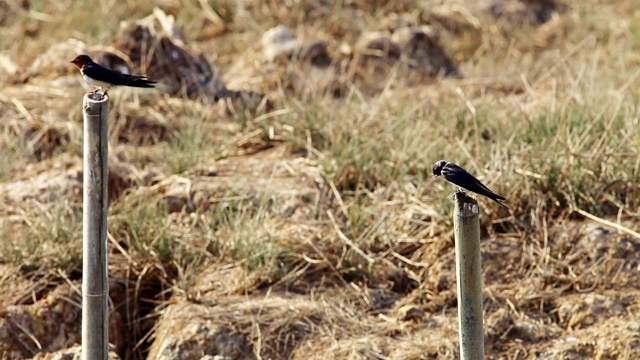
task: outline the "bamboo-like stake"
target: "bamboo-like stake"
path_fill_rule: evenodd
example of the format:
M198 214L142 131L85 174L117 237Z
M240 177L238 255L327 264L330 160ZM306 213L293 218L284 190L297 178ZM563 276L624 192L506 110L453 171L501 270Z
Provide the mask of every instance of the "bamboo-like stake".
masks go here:
M96 101L90 94L85 94L83 101L84 137L83 204L83 272L82 291L83 295L82 312L82 360L108 360L108 287L107 252L107 220L108 198L107 190L108 162L108 129L109 99L106 95Z
M483 308L480 251L480 240L479 209L477 200L468 196L462 191L457 191L454 196L455 203L454 216L457 286L459 335L460 343L460 360L480 360L484 358Z

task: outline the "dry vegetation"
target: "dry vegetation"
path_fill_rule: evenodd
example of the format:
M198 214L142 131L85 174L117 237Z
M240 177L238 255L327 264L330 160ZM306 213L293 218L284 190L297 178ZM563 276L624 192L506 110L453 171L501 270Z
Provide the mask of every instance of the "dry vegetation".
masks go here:
M116 353L123 359L213 359L331 359L448 359L458 357L451 186L428 177L432 163L442 158L461 164L509 200L510 212L481 199L486 352L493 359L640 359L640 249L640 136L639 127L640 11L635 1L449 1L445 2L385 1L203 1L169 0L155 2L0 0L0 246L0 357L9 359L44 358L79 343L82 230L82 96L86 89L70 60L81 52L123 51L120 21L135 21L151 14L155 6L175 16L181 46L203 62L215 63L225 85L222 94L158 91L111 90L109 240L112 311L110 336ZM407 27L428 26L447 56L410 55L383 39L363 51L363 38ZM290 57L265 60L261 35L278 24L291 28L301 48ZM177 77L151 61L147 73L161 82Z

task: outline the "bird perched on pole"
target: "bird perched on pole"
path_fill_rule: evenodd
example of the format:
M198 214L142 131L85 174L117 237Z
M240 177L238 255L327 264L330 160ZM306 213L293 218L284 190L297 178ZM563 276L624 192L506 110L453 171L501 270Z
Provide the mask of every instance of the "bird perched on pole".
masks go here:
M123 86L143 88L154 88L156 83L155 81L149 80L146 76L140 75L133 75L125 74L112 70L106 68L96 63L87 55L80 55L70 62L79 68L84 80L91 85L97 86L99 88L93 91L94 95L99 90L104 89L103 95L106 95L108 90L114 86Z
M475 177L463 168L453 163L443 160L439 160L433 166L432 175L436 177L442 175L446 180L462 189L482 195L487 197L509 210L508 206L500 202L500 200L506 200L506 198L495 193L486 186Z

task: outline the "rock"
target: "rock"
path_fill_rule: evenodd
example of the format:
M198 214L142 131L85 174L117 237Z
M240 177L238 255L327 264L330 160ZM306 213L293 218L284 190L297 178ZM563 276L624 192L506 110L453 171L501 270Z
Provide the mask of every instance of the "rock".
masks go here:
M329 54L327 43L317 40L306 42L299 39L294 34L289 28L283 25L279 25L270 29L264 33L261 39L261 43L263 48L263 56L269 62L282 61L287 62L292 59L299 59L302 63L306 63L320 67L326 67L330 65L332 60Z
M396 30L392 36L392 40L402 49L402 53L415 62L415 66L423 69L430 75L435 76L441 73L446 77L462 78L462 75L454 64L452 60L445 52L438 40L438 36L435 30L430 27L403 27Z
M400 58L401 50L400 46L392 40L389 34L385 32L367 32L362 34L356 44L355 48L367 65L378 64L383 64L390 65L396 62Z
M397 310L398 318L403 321L420 321L424 318L425 314L424 310L419 308L414 305L405 305L401 307Z
M279 58L289 59L300 50L301 45L301 41L296 38L292 31L287 27L281 24L266 31L261 38L261 43L263 47L263 55L267 61L271 62Z
M0 53L0 82L2 82L6 79L12 76L17 74L20 70L19 66L11 59L8 55Z

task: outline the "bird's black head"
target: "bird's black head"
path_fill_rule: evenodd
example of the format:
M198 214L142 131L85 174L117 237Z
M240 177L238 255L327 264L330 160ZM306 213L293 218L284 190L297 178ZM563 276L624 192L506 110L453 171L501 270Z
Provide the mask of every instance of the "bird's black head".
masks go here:
M448 161L444 160L439 160L441 161L437 161L433 166L432 171L432 175L435 176L440 176L443 168L449 163Z
M90 57L86 55L80 55L75 58L75 59L70 62L74 64L79 68L80 68L86 64L89 63L93 62L92 61Z

